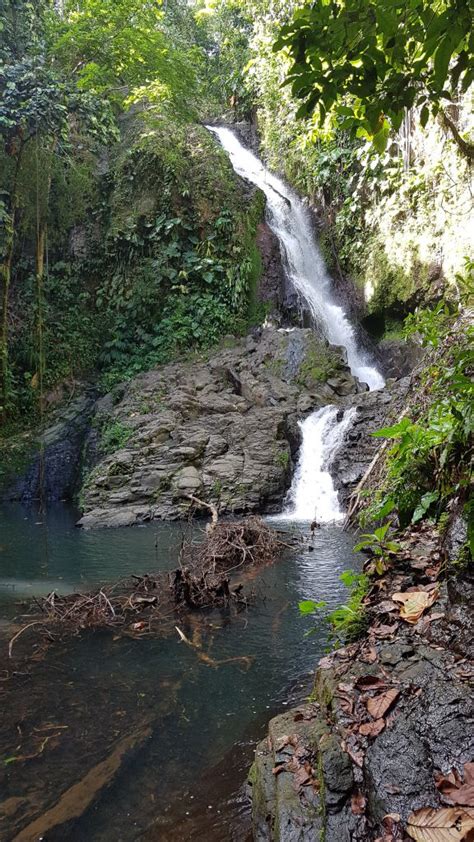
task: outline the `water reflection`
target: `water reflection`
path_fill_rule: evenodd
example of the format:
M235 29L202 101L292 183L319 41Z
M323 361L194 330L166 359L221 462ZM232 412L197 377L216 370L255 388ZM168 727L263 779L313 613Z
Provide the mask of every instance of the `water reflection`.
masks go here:
M351 536L335 526L318 529L310 549L308 524L278 523L280 527L304 536L304 542L279 562L265 568L251 583L257 597L247 612L236 616L223 611L181 621L188 637L198 629L204 652L217 661L245 656L251 664L228 663L214 669L197 658L195 651L181 643L172 626L166 639L114 640L110 634L90 635L51 647L45 660L35 665L32 679L20 677L4 688L3 709L7 712L0 727L3 755L27 750L46 723L65 726L41 757L41 777L34 763L9 765L4 798L19 797L45 808L111 752L119 740L146 727L150 733L119 771L111 785L102 791L80 821L48 834L48 841L67 838L71 842L128 842L132 840L245 840L249 809L240 789L257 740L263 735L267 719L286 705L290 688L304 696L301 677L311 671L325 647L324 631L305 639L304 632L312 622L299 616L297 601L307 598L325 599L333 606L346 597L338 574L355 565ZM27 582L31 590L56 583L91 583L151 569L168 569L175 565L181 536L180 524L155 524L143 528L82 532L73 526L76 514L60 507L50 511L41 528L35 513L12 507L2 511L2 544L8 547L0 556L2 581ZM47 566L37 530L47 527ZM17 724L23 723L20 749Z

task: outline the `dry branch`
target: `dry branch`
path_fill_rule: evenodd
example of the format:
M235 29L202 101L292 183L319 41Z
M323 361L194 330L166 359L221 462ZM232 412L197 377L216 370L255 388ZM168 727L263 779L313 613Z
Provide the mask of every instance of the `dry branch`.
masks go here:
M240 610L248 605L242 584L232 585L231 575L251 565L257 566L273 562L288 545L257 516L238 521L218 522L216 507L209 506L212 513L211 529L193 540L183 539L179 557L179 566L170 573L135 575L108 586L103 586L95 592L59 595L54 591L42 600L35 598L31 605L31 612L41 610L41 619L35 619L20 629L10 641L9 650L10 658L15 640L30 627L39 626L49 634L53 628L63 633L76 634L84 630L106 629L136 637L154 634L173 625L173 621L181 612L198 609L235 607Z

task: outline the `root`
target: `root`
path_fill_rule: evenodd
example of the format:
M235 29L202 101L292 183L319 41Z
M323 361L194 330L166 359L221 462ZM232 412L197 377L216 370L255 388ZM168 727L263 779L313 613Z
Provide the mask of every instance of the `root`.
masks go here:
M14 642L28 629L34 626L38 625L42 623L42 621L34 621L29 623L19 630L11 639L9 643L8 650L8 657L12 659L12 651Z

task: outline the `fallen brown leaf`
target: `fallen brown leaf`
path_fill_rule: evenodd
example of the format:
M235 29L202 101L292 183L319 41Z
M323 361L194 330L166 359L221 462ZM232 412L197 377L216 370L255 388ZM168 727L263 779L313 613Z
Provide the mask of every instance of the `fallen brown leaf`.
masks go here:
M461 806L474 807L474 763L466 763L464 766L464 781L462 781L456 769L451 772L445 776L439 775L436 781L436 785L439 791L454 804Z
M337 686L337 693L348 694L352 693L354 686L352 683L339 683Z
M369 646L367 650L361 654L360 659L363 662L371 664L378 660L377 649L373 646Z
M358 751L344 741L341 742L341 747L348 755L351 759L358 767L362 768L364 759L364 754L362 751Z
M282 762L280 763L279 763L273 767L272 772L275 776L286 770L286 763Z
M382 717L374 721L361 724L359 727L359 733L363 736L374 737L381 733L385 727L385 721Z
M399 626L398 622L390 625L386 624L381 624L377 626L373 626L371 629L372 633L378 638L383 639L390 637L395 634Z
M466 838L467 834L474 828L474 810L470 808L453 807L438 809L426 807L415 811L409 815L406 830L409 835L418 842L458 842Z
M290 772L294 773L298 772L301 767L301 764L298 759L294 756L292 756L285 765L286 770Z
M416 624L426 609L430 607L438 597L439 592L436 588L430 591L422 590L408 591L404 593L397 592L392 595L393 602L401 603L400 614L400 618L411 624Z
M311 784L311 775L306 768L300 767L294 774L293 782L296 789L298 789L307 785Z
M381 718L389 710L400 695L400 691L394 687L387 690L387 691L367 700L366 705L368 711L375 720Z
M340 709L349 716L351 716L354 710L354 699L347 694L338 693L337 696L339 700Z
M377 614L390 613L397 610L397 606L395 606L391 600L387 599L388 600L383 600L376 605L375 611Z
M281 735L283 736L279 737L274 747L275 752L279 752L280 751L290 743L290 737L287 735Z

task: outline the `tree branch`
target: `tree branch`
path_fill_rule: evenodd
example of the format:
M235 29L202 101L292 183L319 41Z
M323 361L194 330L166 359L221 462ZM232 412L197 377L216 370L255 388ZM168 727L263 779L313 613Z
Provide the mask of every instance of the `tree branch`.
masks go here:
M463 139L458 130L455 124L445 111L441 111L441 115L443 124L451 133L458 147L464 156L465 156L470 160L474 160L474 145Z

